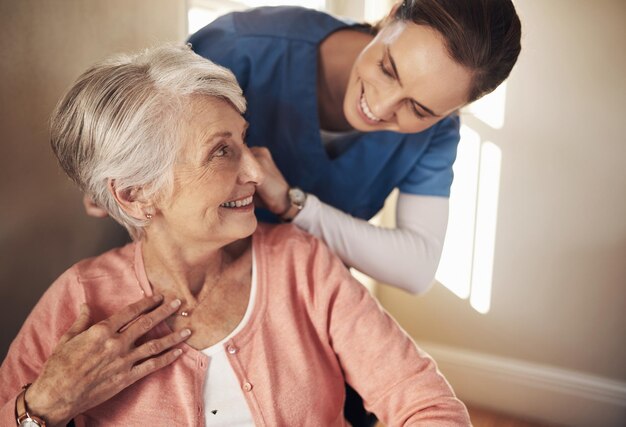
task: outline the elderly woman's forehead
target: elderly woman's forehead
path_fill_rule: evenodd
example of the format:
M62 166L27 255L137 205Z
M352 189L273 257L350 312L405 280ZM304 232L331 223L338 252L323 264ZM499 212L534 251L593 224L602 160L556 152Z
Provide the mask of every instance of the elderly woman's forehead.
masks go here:
M196 116L211 116L215 117L228 115L233 117L237 116L241 117L241 113L229 102L226 100L211 96L204 95L200 96L194 95L189 97L184 109L184 114L187 116L191 115Z
M237 109L227 101L213 97L206 96L194 99L189 104L183 118L186 123L186 128L194 133L200 133L207 136L214 134L218 135L234 135L244 133L248 126L248 123Z
M242 115L233 104L226 99L214 96L201 94L194 94L188 97L187 108L193 110L193 111L202 110L206 113L216 112L217 113L230 111L240 116Z

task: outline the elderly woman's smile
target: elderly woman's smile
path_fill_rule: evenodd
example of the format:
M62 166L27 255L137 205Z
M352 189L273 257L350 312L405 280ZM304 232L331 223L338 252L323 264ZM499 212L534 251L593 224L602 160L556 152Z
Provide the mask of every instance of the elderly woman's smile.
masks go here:
M227 202L222 204L221 207L229 208L233 209L237 209L244 210L242 209L250 210L253 199L253 195L241 199Z

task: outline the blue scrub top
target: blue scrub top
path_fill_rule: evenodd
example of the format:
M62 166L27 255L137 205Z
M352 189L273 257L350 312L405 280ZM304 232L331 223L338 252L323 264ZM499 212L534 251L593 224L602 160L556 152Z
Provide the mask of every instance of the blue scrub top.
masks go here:
M342 137L348 148L333 160L327 154L321 139L317 100L317 73L318 47L322 40L334 31L348 27L360 27L321 12L297 7L264 7L229 14L219 18L193 35L189 40L195 52L233 71L249 104L245 116L250 124L247 141L250 146L264 146L269 148L276 163L290 185L297 186L317 196L320 200L356 217L369 219L381 209L387 196L396 187L405 193L448 197L453 177L452 168L459 139L459 120L457 115L446 118L427 130L412 135L386 131L370 132L353 132Z

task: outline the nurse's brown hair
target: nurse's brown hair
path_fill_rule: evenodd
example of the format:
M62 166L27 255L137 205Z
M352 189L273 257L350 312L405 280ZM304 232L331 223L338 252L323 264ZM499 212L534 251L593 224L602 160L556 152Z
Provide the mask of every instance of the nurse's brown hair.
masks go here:
M444 37L451 58L463 66L472 71L473 76L468 97L469 103L492 91L507 78L517 60L521 47L521 24L511 0L405 0L396 9L392 16L392 20L408 21L421 25L426 25L438 31Z

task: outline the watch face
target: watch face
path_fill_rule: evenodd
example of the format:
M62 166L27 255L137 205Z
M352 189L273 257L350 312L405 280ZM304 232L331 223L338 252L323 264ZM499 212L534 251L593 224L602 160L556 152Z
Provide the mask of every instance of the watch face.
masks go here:
M292 203L300 207L304 205L306 198L306 193L299 188L295 187L297 188L291 188L289 191L289 197Z
M29 418L21 422L20 427L41 427L40 424Z

